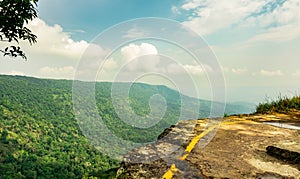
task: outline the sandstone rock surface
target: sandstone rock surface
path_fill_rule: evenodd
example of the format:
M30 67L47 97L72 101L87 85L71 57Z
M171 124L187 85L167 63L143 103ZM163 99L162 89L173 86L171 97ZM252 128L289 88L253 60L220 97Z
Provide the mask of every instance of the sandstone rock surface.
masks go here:
M223 119L219 127L201 138L190 153L182 160L182 156L186 154L186 148L193 139L203 133L207 129L208 119L198 120L181 121L171 128L166 130L160 137L161 139L155 143L132 151L126 156L122 165L118 172L118 178L162 178L169 170L172 178L296 178L300 178L300 165L297 157L300 147L300 131L295 129L290 129L269 125L270 122L295 126L300 126L300 111L294 111L287 114L282 114L276 113L268 115L240 115L227 117ZM297 160L291 160L273 155L269 155L266 150L268 146L277 147L281 149L290 151ZM279 151L278 155L287 155Z

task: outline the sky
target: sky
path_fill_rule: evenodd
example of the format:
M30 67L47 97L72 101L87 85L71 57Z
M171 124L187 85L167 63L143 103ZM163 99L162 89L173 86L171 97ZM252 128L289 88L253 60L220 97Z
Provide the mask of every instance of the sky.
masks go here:
M278 95L289 96L300 94L300 0L153 0L149 1L133 0L88 0L84 1L76 0L39 0L38 5L38 19L34 19L27 25L37 36L37 43L31 46L24 42L19 43L28 57L26 61L20 58L0 57L0 74L23 75L44 78L67 79L74 79L79 72L80 64L84 64L87 71L96 67L97 71L95 79L105 81L114 81L118 75L124 78L129 74L128 79L134 76L143 82L164 84L176 89L180 88L182 92L191 96L195 96L189 85L196 86L199 98L206 99L212 99L212 95L221 91L225 91L227 100L232 102L236 101L261 102L267 98L276 99ZM167 22L154 24L134 19L147 17L158 18L164 18ZM204 59L200 63L186 51L197 47ZM225 86L212 85L216 83L222 83L223 79L217 79L212 74L221 68ZM105 57L104 63L93 60L85 64L84 59L93 55L99 57ZM160 39L144 39L149 35L155 36L155 31L157 36L174 38L169 41L164 41ZM191 30L194 34L183 35L182 29L171 22L177 23ZM112 45L122 38L127 39L124 44ZM165 35L162 31L158 31L158 27L168 30ZM195 40L201 38L198 45L192 37L196 34ZM140 76L147 73L155 73L154 77L150 75ZM182 42L183 44L172 44L170 41ZM172 80L167 81L167 73ZM1 48L8 44L0 43ZM102 71L98 70L102 64ZM187 79L191 79L188 86ZM185 39L191 39L188 43ZM169 25L167 19L171 20Z

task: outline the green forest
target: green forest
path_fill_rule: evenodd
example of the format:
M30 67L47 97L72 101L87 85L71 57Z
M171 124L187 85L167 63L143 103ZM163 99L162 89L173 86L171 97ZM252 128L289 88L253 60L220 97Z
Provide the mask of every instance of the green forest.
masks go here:
M72 93L73 80L61 80L41 79L29 77L0 75L0 112L0 178L81 178L89 176L101 176L103 172L118 167L120 161L105 155L107 153L97 147L97 142L95 138L86 138L81 128L92 129L84 132L92 134L103 135L101 132L94 130L95 126L92 121L89 121L91 112L88 108L84 108L78 113L83 113L86 121L88 121L79 127L73 108ZM193 104L201 102L200 114L196 118L208 117L211 103L208 101L200 100L182 95L178 92L163 86L159 86L136 83L131 86L129 95L130 107L139 117L147 116L150 112L149 100L153 95L158 94L164 97L167 105L166 111L162 119L156 124L146 129L140 128L127 124L119 118L114 108L111 96L111 91L112 83L104 82L96 82L95 87L96 113L99 114L107 127L114 135L126 141L132 141L138 143L151 142L156 140L158 135L166 128L178 121L181 110L181 99L188 99L191 106L184 109L186 114L193 108ZM248 108L235 105L226 105L226 114L238 113L249 110ZM122 150L117 146L115 147L107 145L105 150L110 151ZM118 105L122 106L122 96L117 96ZM122 83L118 83L118 88L129 84ZM189 116L182 116L183 119L189 119ZM161 104L159 103L155 105L159 108ZM128 113L125 109L124 113Z

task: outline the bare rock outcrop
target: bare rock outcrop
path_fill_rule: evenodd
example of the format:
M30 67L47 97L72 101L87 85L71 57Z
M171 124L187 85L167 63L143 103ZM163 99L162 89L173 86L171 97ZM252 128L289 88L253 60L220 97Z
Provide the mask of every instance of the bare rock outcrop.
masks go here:
M217 131L211 141L206 145L200 145L201 141L211 133L203 134L207 129L208 120L198 120L182 121L168 129L166 129L157 142L134 150L128 153L121 167L118 172L118 178L163 178L163 176L169 176L166 178L293 178L297 179L300 178L300 166L299 162L300 144L300 132L299 130L270 125L269 123L283 123L289 126L300 126L300 111L295 111L288 114L279 114L279 113L264 115L242 115L232 116L224 118L219 126L215 127ZM186 148L197 136L200 140L193 148L190 153L186 153Z

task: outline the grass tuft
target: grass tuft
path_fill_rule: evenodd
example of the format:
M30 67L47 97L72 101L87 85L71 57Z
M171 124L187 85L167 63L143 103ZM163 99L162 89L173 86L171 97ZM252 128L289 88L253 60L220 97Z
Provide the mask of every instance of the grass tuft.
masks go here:
M279 96L278 99L279 100L270 101L270 103L267 99L267 102L261 103L256 107L256 113L269 114L267 113L278 112L288 112L292 110L300 110L300 96L298 95L295 96L291 98Z

